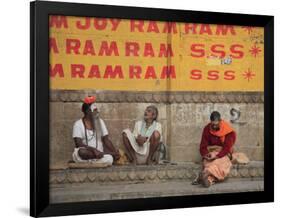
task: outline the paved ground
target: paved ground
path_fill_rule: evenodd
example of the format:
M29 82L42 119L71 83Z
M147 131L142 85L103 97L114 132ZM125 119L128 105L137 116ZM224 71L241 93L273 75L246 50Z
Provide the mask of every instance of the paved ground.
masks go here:
M143 198L152 197L174 196L206 194L223 193L243 192L254 191L262 191L264 188L263 178L248 179L238 178L231 178L224 182L216 184L209 188L205 188L199 185L197 186L191 185L190 180L184 181L171 181L163 183L147 183L125 184L101 184L93 183L57 184L51 186L50 195L51 203L69 202L88 201L123 199Z

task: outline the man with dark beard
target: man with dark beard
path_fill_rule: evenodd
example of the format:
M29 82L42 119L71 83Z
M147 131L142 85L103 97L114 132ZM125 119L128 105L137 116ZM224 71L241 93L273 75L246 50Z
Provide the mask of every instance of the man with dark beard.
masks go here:
M221 119L220 113L216 111L213 111L210 116L210 122L205 127L203 131L200 146L200 153L202 157L202 170L199 175L197 179L192 183L195 184L201 183L203 186L208 187L215 183L215 182L222 181L226 178L229 173L232 166L231 159L232 161L233 146L236 140L236 134L234 130L229 123Z
M120 157L118 150L114 147L108 135L108 131L104 122L99 116L99 113L95 101L96 100L95 96L90 96L85 98L82 107L82 112L84 113L84 117L76 121L73 127L73 137L75 144L75 148L72 156L75 162L85 162L104 163L108 165L112 165L113 161L119 159Z

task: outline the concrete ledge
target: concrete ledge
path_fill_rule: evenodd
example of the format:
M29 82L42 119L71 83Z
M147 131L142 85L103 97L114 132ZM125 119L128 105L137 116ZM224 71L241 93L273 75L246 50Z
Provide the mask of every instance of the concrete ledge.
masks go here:
M107 184L114 183L112 184L124 183L129 184L142 182L143 183L156 183L170 181L182 181L191 180L196 177L197 174L201 167L199 164L191 163L180 163L175 165L171 164L164 164L152 166L114 166L106 168L86 169L76 169L54 170L50 170L50 185L63 184L88 183ZM231 178L262 178L264 175L264 165L262 161L253 161L246 165L234 165L229 176Z

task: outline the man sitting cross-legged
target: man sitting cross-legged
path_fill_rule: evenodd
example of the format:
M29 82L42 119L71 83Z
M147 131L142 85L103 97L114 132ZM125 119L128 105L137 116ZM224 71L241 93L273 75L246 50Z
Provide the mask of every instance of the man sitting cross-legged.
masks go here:
M76 121L73 127L73 136L75 144L75 148L72 156L75 162L87 162L104 163L112 166L113 160L118 160L120 157L118 150L114 147L108 136L108 131L104 122L99 116L98 110L95 104L95 99L94 95L89 97L85 98L84 102L82 106L82 112L84 113L84 117Z

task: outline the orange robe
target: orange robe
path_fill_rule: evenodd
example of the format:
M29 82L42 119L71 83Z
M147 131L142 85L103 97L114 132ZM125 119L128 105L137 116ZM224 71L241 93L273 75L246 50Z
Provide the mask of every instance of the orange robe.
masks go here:
M231 160L228 155L232 153L234 144L236 139L236 133L228 123L222 120L220 123L220 130L216 131L211 130L209 123L204 129L200 145L200 152L203 157L209 153L217 157L216 159L211 161L204 159L203 162L203 172L207 172L210 176L208 177L211 182L224 180L229 173L232 166Z

